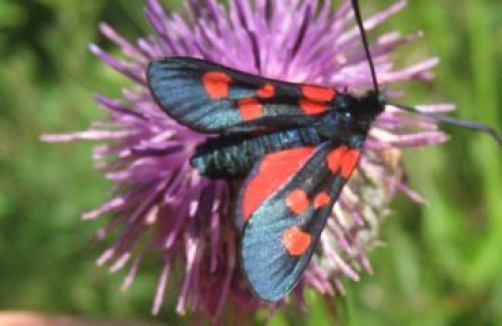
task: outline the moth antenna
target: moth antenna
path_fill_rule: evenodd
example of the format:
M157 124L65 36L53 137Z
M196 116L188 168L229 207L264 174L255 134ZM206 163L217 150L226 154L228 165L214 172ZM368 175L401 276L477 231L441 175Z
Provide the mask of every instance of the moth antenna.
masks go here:
M363 44L365 53L369 64L373 83L374 89L377 94L379 93L379 89L378 85L374 66L369 48L365 29L364 29L360 11L359 4L358 0L351 0L357 23L362 39Z
M441 122L446 123L460 127L479 131L483 132L489 135L493 138L502 146L502 135L494 129L484 124L456 119L451 117L439 114L424 112L418 110L412 107L399 104L391 103L387 103L387 104L398 108L402 110L406 111L426 117Z

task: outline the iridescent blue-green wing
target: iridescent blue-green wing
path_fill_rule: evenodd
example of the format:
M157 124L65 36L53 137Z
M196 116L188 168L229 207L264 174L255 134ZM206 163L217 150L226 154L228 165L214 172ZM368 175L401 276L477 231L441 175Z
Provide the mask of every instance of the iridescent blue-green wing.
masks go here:
M313 116L326 112L330 102L335 95L335 91L324 87L289 83L265 78L206 61L187 57L171 57L165 59L154 61L149 65L147 72L148 83L154 97L162 109L170 116L182 124L197 131L209 133L233 133L269 129L275 130L286 127L292 127L309 124Z
M237 206L237 217L243 220L244 224L241 253L244 272L254 293L265 301L278 301L291 291L300 279L313 254L322 231L331 212L334 204L347 180L357 164L361 153L360 149L326 142L317 147L305 147L275 152L265 156L257 163L242 187Z

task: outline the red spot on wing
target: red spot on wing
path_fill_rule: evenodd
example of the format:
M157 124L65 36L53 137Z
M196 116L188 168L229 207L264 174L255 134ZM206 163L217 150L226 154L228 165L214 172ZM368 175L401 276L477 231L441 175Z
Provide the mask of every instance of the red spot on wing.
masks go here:
M274 85L268 83L264 85L256 91L257 95L261 98L270 98L274 96L275 94L275 89Z
M222 72L215 71L211 71L206 73L202 75L201 80L204 87L208 95L211 99L216 100L227 97L229 93L230 84L232 80L230 76Z
M310 85L302 85L301 88L302 92L306 98L312 100L312 101L325 102L330 102L334 97L336 93L336 91L335 90L323 87Z
M311 244L312 238L310 234L301 230L299 227L294 226L287 229L283 232L282 239L283 244L289 255L294 256L299 256L305 253Z
M244 187L242 195L242 217L244 221L247 221L255 210L263 203L263 201L279 190L294 174L298 172L315 149L315 147L302 147L293 149L274 152L263 157L256 173Z
M326 161L328 167L332 173L336 173L340 172L344 178L348 178L354 169L358 162L361 154L361 150L350 149L345 146L340 146L335 149L328 154Z
M294 213L296 214L300 214L306 210L308 208L309 204L309 200L305 191L301 189L296 189L287 195L285 199L286 206Z
M347 151L343 158L341 165L341 173L344 178L348 178L356 166L359 160L361 154L361 150L350 149L352 150Z
M330 152L326 158L326 162L328 167L332 173L337 173L340 168L342 163L342 159L347 151L349 149L345 146L340 146Z
M240 114L243 120L246 121L255 119L261 116L263 109L261 103L259 103L256 99L250 98L244 98L239 100L238 101L238 105Z
M314 199L314 206L316 209L321 208L324 206L328 205L331 199L331 196L325 192L320 192L322 193L317 194L315 198Z
M305 114L310 115L314 115L323 113L327 111L328 107L328 103L324 102L320 102L314 101L307 99L300 99L299 103L300 107Z

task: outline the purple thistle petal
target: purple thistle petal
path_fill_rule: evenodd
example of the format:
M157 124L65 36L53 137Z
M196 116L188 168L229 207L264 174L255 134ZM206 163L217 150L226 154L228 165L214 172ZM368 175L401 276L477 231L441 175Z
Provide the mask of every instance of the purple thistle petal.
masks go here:
M152 309L152 315L156 315L160 312L165 294L171 268L171 264L166 261L162 269L160 274L160 278L157 286L157 290L154 297L154 301Z
M145 85L144 79L139 75L140 73L131 68L126 66L125 64L118 60L112 57L112 56L105 52L95 44L91 44L88 49L111 67L120 73L121 73L141 85Z

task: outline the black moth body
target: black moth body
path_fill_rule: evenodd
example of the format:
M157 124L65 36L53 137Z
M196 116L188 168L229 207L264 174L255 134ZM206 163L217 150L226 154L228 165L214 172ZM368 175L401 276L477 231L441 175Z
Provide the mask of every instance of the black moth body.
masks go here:
M211 178L232 179L244 178L235 205L234 221L241 232L241 255L244 271L253 292L265 301L277 301L294 288L308 264L335 202L359 161L367 134L374 120L385 109L385 99L381 93L374 91L358 96L315 85L289 83L265 78L239 71L214 63L187 57L172 57L150 63L147 75L152 93L162 109L172 118L195 131L208 134L208 140L197 146L191 161L192 166L202 174Z

